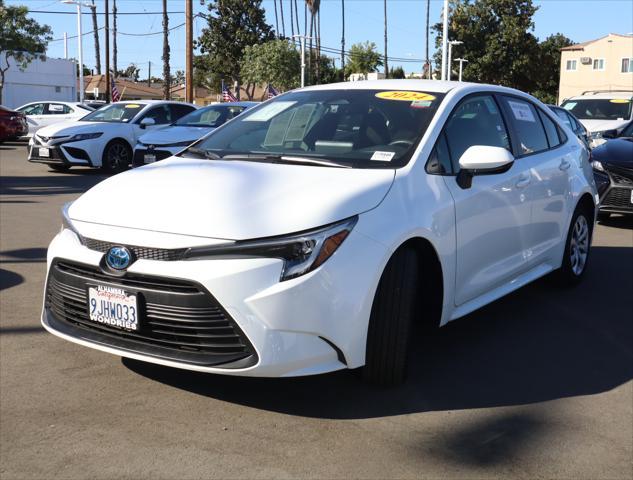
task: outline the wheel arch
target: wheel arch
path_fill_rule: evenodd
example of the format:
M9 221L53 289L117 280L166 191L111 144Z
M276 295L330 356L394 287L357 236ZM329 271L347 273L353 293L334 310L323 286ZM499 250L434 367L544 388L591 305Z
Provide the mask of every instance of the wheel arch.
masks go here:
M105 164L105 156L109 146L114 143L122 143L129 149L130 157L130 162L133 162L134 149L130 142L127 138L120 136L116 136L107 141L103 147L101 154L101 166L103 167Z

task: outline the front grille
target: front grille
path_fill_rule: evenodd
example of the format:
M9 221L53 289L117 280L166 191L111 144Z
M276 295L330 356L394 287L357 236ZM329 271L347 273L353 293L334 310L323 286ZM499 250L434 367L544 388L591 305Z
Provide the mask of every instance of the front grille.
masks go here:
M167 158L173 155L170 151L156 149L150 152L149 150L145 149L136 149L134 153L134 165L144 165L144 155L147 153L153 153L156 157L156 162Z
M60 149L57 148L45 147L49 149L49 157L41 157L39 154L39 146L33 146L31 150L31 155L30 159L36 160L40 160L47 163L64 163L66 159Z
M240 328L209 292L196 283L182 280L126 273L124 277L112 277L101 272L99 268L60 260L55 260L51 267L47 284L46 307L53 317L53 328L70 329L73 336L131 351L182 362L210 366L239 362L240 368L257 362L257 356L252 346ZM89 320L88 287L98 284L121 288L130 294L136 295L139 312L139 330L130 332Z
M631 188L619 188L615 187L611 188L601 203L601 206L605 207L618 208L633 209L633 205L631 202Z
M611 177L614 183L620 185L629 186L633 186L633 179L629 178L610 172Z
M177 249L166 249L124 245L131 251L132 251L136 259L143 259L167 261L175 261L184 259L187 248ZM87 238L84 238L84 243L87 248L105 253L111 248L115 246L123 246L120 244L107 242L99 240Z

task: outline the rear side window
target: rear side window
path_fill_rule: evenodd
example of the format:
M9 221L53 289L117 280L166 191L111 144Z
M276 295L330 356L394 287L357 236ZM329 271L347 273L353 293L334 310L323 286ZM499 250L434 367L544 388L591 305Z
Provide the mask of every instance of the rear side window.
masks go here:
M70 108L67 106L63 104L57 104L52 103L48 104L47 112L45 113L52 115L56 115L68 114L72 112Z
M171 116L172 121L175 121L195 110L195 107L183 104L182 105L176 104L170 104L169 107L172 113Z
M493 97L489 95L479 95L468 98L460 104L447 121L444 131L448 147L455 171L459 170L459 160L463 153L471 146L477 145L501 147L510 150L509 137L501 114Z
M506 115L514 127L516 146L518 156L527 155L548 149L548 143L546 134L535 107L529 102L513 97L502 96L501 100L506 110Z
M545 113L538 109L539 115L544 127L549 145L550 148L553 148L557 146L561 143L559 136L558 129L555 124Z
M555 114L560 118L563 123L573 131L575 131L575 130L572 119L567 113L562 110L557 109L553 111L555 112Z

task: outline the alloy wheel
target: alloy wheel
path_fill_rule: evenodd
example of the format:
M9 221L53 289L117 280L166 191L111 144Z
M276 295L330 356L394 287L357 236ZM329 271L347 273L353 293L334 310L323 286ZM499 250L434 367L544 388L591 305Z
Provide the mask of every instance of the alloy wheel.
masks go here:
M115 143L110 146L108 153L108 158L110 167L114 170L120 170L124 169L129 165L128 150L123 144L119 143Z
M588 223L584 215L579 215L574 225L570 242L570 261L572 272L577 276L581 275L585 267L588 255L589 245L589 228Z

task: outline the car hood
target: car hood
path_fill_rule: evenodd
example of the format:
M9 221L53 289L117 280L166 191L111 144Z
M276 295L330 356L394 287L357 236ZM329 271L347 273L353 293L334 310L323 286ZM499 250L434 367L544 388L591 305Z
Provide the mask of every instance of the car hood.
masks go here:
M626 125L630 120L594 120L578 119L585 127L590 133L599 132L607 130L615 129L619 129Z
M633 168L633 138L619 138L608 140L603 144L593 149L591 154L593 159L609 165L612 165L630 169Z
M193 142L215 129L212 127L199 127L177 126L169 126L167 127L149 132L143 135L139 138L139 142L147 145L151 144L158 145L164 145L189 141Z
M55 137L85 133L99 132L104 130L104 128L112 128L113 125L106 122L84 122L74 120L76 121L69 121L58 123L42 128L37 131L37 135L44 137Z
M174 157L163 161L114 176L95 186L73 203L68 212L72 220L154 231L220 239L239 240L267 237L302 231L325 225L372 209L380 203L391 187L395 174L394 169L356 169L234 161L202 160Z

